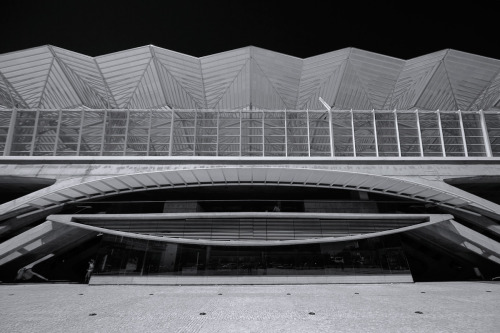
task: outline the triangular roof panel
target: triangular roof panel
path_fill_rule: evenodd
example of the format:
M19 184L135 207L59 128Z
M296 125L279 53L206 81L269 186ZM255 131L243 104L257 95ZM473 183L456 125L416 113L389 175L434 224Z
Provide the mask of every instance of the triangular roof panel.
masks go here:
M150 45L96 57L91 57L49 45L0 55L0 106L7 108L61 108L86 107L91 109L144 108L207 109L324 109L320 97L334 109L447 109L474 110L498 109L500 102L500 60L448 49L407 60L403 60L355 48L348 48L303 59L252 46L198 58Z

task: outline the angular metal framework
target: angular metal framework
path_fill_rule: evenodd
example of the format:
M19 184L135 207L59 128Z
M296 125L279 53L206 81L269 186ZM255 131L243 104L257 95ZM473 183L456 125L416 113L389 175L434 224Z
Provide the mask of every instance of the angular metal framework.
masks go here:
M374 110L500 110L500 60L449 49L407 60L399 59L354 48L348 48L304 59L290 56L252 46L198 58L150 45L96 57L91 57L48 45L0 55L0 107L32 109L70 109L74 108L101 109L207 109L319 110L324 108L318 99L322 97L333 109Z
M0 150L4 156L257 156L342 157L483 157L500 156L500 61L454 50L445 50L406 61L353 48L344 49L313 57L301 59L254 47L248 47L199 58L188 56L153 46L147 46L93 58L49 45L0 55Z
M282 282L340 281L336 258L344 252L356 281L385 282L412 281L408 263L392 266L378 259L381 253L389 253L392 259L404 258L403 242L415 261L431 262L432 272L415 265L431 279L438 278L433 268L440 266L445 277L454 277L437 257L445 256L450 267L458 263L475 273L479 266L489 278L497 275L500 252L499 206L488 197L497 180L500 151L500 61L449 49L408 60L398 59L353 48L349 48L302 59L254 47L249 47L197 58L149 45L94 58L49 45L0 55L0 152L4 185L15 188L11 174L55 178L53 185L11 200L0 205L0 267L0 279L10 279L20 269L75 251L74 262L86 264L89 257L98 255L100 271L95 283L105 283L103 276L110 273L111 282L185 284L185 274L197 279L190 283L224 283L217 274L251 275L247 268L267 257L274 258L262 266L270 280L256 273L246 283L264 283L282 275ZM443 183L446 178L481 175L493 184L484 187L485 198ZM271 210L264 204L254 208L241 203L262 196L278 205ZM304 254L304 261L324 264L308 268L310 276L289 280L290 276L302 274L306 265L296 259L298 253ZM206 197L225 203L233 195L243 199L232 206L199 204ZM326 208L318 202L331 195L341 197ZM128 260L138 257L144 262L128 272ZM98 208L108 197L117 200L109 210ZM412 246L413 242L430 246L437 256ZM363 250L372 261L352 261ZM140 280L127 280L141 265ZM177 214L170 211L167 201L179 206ZM239 268L228 273L225 261ZM246 259L245 267L231 257ZM136 198L149 195L156 198L142 201ZM397 201L376 201L389 196ZM311 204L305 198L315 191ZM293 206L278 206L289 200ZM130 208L127 200L138 204Z
M288 110L119 110L26 110L0 111L0 151L9 156L224 156L351 157L500 157L500 112L494 111L356 111L334 110L328 111Z

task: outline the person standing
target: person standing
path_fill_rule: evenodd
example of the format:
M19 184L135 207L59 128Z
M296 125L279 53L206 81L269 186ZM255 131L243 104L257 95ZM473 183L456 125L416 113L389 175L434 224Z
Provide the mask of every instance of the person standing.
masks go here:
M92 273L94 269L94 259L91 259L89 262L89 267L88 265L87 271L85 277L85 283L88 283L92 274Z

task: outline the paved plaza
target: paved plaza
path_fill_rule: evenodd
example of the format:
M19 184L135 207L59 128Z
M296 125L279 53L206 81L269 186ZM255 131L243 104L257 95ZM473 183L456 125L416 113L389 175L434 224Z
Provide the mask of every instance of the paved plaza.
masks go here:
M21 332L231 332L424 332L500 332L500 282L442 282L437 283L287 285L273 285L165 286L135 286L127 285L105 286L91 286L80 284L0 284L0 331L8 333Z

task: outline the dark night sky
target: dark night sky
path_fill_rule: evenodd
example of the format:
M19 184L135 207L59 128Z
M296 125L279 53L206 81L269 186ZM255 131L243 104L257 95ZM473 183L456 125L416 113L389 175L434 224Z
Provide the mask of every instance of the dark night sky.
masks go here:
M438 5L442 2L370 1L352 0L348 2L307 0L298 2L286 1L237 0L227 1L162 0L152 1L113 1L109 0L57 1L47 0L43 1L3 0L2 11L2 33L0 39L0 54L48 44L85 54L95 56L150 44L198 57L252 45L303 58L348 47L354 47L403 59L408 59L444 49L449 48L493 58L500 59L499 23L493 8L478 1L467 2L467 7L461 7L460 2L449 2L454 6L443 8Z

